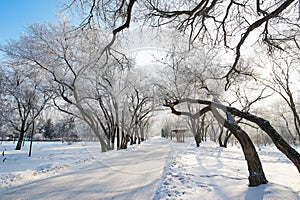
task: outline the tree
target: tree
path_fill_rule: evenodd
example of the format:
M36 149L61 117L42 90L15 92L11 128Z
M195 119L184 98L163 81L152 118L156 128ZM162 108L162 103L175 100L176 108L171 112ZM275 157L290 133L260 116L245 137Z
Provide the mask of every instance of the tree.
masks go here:
M117 138L117 148L120 148L121 141L125 136L120 128L125 126L121 118L123 118L122 109L127 111L126 115L131 117L127 108L121 108L129 98L136 98L136 96L131 96L132 89L128 89L129 82L128 77L131 72L129 69L132 65L131 60L116 51L108 56L101 57L101 53L106 47L108 41L106 32L97 26L87 30L75 29L69 23L64 21L60 25L56 26L50 24L46 25L37 25L28 27L28 35L24 34L20 40L3 47L3 49L10 57L12 62L28 63L44 76L55 92L53 103L57 109L83 121L89 126L99 140L102 151L110 150L115 148L115 141ZM140 96L142 92L135 87L138 101L132 100L130 106L134 106L135 112L130 114L135 115L135 131L139 130L140 139L143 138L143 130L149 123L149 119L151 108L148 112L144 111L151 107L149 103L151 99L147 97L141 101ZM99 31L103 31L103 35L99 35ZM122 135L120 139L120 132Z
M294 0L287 0L279 2L275 1L244 1L240 2L232 1L202 0L198 2L184 1L177 2L171 1L149 0L138 1L134 0L126 1L115 1L107 0L105 1L95 0L88 2L81 0L73 0L70 6L84 8L83 11L86 16L81 25L85 26L94 22L93 19L97 17L97 21L106 24L108 29L112 31L113 38L108 47L109 48L115 40L118 33L127 28L137 19L145 20L146 24L157 27L168 26L168 28L173 27L177 30L189 34L190 46L195 41L201 41L213 47L223 46L226 51L230 51L235 54L224 75L226 82L226 90L235 79L235 75L245 75L252 76L252 71L248 69L243 69L239 67L240 57L242 59L244 48L252 35L259 35L253 39L260 44L264 44L268 49L271 52L277 49L284 50L284 45L288 44L294 46L299 49L297 30L298 30L298 25L297 21L298 17L298 1Z
M109 68L119 67L123 63L120 58L112 59L100 59L98 55L105 47L107 39L104 30L102 35L99 34L100 29L90 30L76 30L66 22L62 22L58 27L50 24L46 25L42 25L38 24L28 27L28 34L24 34L19 41L10 43L2 48L12 60L10 62L23 63L28 63L36 70L40 72L45 79L52 87L56 94L54 98L54 104L59 110L82 120L89 125L100 142L102 151L106 151L111 149L111 142L109 139L110 136L102 132L103 128L101 125L102 121L106 118L101 107L101 102L98 94L99 82L104 83Z
M274 54L271 64L270 62L271 68L270 77L262 77L262 82L265 86L269 88L278 94L284 101L289 108L292 114L293 118L293 122L296 133L300 139L300 117L298 113L299 108L297 105L298 102L296 96L297 92L297 88L299 77L299 72L297 72L297 66L299 61L299 57L292 57L283 53L284 54L277 57ZM282 113L283 120L288 124L286 118Z
M228 120L221 115L217 109L216 105L220 105L219 103L215 102L196 100L188 99L182 99L184 100L170 101L166 101L165 105L171 109L173 114L180 115L185 115L193 118L197 118L210 110L219 123L223 124L227 128L233 133L240 143L242 147L248 167L249 175L248 180L249 178L249 186L255 186L267 183L267 180L264 173L260 160L253 144L251 140L247 134L237 125L235 121ZM187 112L183 112L175 110L175 106L184 102L203 104L207 106L202 109L194 114Z
M225 52L229 62L224 64L221 78L225 79L224 89L228 89L242 75L254 77L253 69L242 64L244 53L251 36L254 36L254 40L262 49L266 48L271 54L277 50L284 51L288 49L293 49L299 52L300 45L298 44L299 38L298 32L299 26L297 21L298 17L298 1L294 0L276 1L241 1L243 2L231 1L204 0L198 1L176 1L144 0L139 2L135 0L125 1L115 1L107 0L103 5L103 1L93 0L90 4L80 0L74 0L72 4L85 5L89 8L85 10L88 15L83 24L85 25L90 24L95 16L112 31L113 38L108 46L108 49L114 41L118 33L127 28L137 19L143 19L148 24L157 27L163 27L174 28L180 32L188 34L190 49L197 42L201 41L208 49L222 47L219 52ZM241 117L254 122L270 136L277 147L287 155L299 169L299 158L298 153L290 149L290 147L267 121L246 112L241 112L236 109L232 109L219 104L201 100L194 103L208 105L193 116L190 112L186 112L187 116L193 117L197 117L210 110L215 118L233 133L238 139L243 147L248 164L250 175L249 177L250 185L258 185L266 182L260 162L250 139L244 131L236 124L235 120L231 120L230 115ZM164 93L168 100L167 105L171 109L174 114L179 114L174 109L174 105L181 103L184 98L176 98L176 95ZM223 108L223 112L231 114L226 118L220 115L217 109L215 109L210 105L218 105L218 110ZM210 92L214 92L213 96L219 94L214 91L210 90ZM253 177L254 174L258 174L258 177Z
M159 77L155 82L160 92L159 96L162 98L175 98L179 99L187 97L194 98L206 98L210 96L222 97L224 92L222 87L219 86L223 83L222 78L222 67L220 66L219 59L214 50L206 52L204 49L197 47L187 50L178 42L171 47L171 49L160 62L163 66L163 68L160 72ZM209 125L207 122L211 115L204 115L198 118L187 117L187 123L194 136L197 147L204 140L204 136L207 132ZM192 112L199 109L199 105L191 104L184 105L180 105Z
M246 112L250 112L253 107L261 101L268 98L269 97L274 93L270 92L269 94L265 94L267 89L265 86L261 86L258 82L256 82L245 80L246 81L241 81L237 84L235 84L230 88L229 92L231 92L226 96L230 96L231 102L227 102L229 106L233 106L234 105L239 107L241 111ZM220 146L227 147L227 143L232 134L232 133L227 130L226 129L226 134L224 138L224 142L222 142L223 128L222 124L220 124L221 132L218 138ZM257 129L258 128L246 122L244 122L243 118L240 118L236 120L237 124ZM226 97L224 97L224 102L226 99Z
M16 146L16 150L20 150L24 139L27 132L34 121L40 114L47 104L51 98L52 94L50 90L45 85L41 83L36 73L30 70L27 66L23 66L14 68L12 67L6 66L7 71L6 75L7 85L6 101L11 102L6 105L10 107L8 109L10 113L6 120L13 126L15 130L19 133L18 142Z
M6 81L4 69L0 68L0 135L2 139L6 136L5 135L3 131L2 133L2 128L5 123L5 115L8 114L4 111L6 111L6 104L7 106L5 95L6 97Z
M146 128L150 118L151 118L151 113L153 112L154 108L152 97L147 95L145 92L143 95L143 93L133 86L133 90L128 99L129 99L129 112L130 120L128 129L131 130L129 133L131 132L131 144L136 144L136 139L138 139L138 144L142 143L140 142L145 140L145 135Z
M170 108L174 114L179 115L184 115L196 118L200 116L209 111L211 111L213 115L219 123L224 124L224 127L228 128L232 133L237 138L241 145L248 165L249 175L249 186L256 186L267 182L258 156L256 152L255 148L251 140L247 134L237 125L235 120L231 117L227 119L220 114L219 109L225 113L229 113L234 116L237 116L250 121L256 124L267 134L268 134L278 149L288 157L294 164L300 173L300 154L289 145L271 125L268 121L262 118L255 116L248 112L244 112L232 107L225 106L221 103L198 99L191 99L187 98L185 99L176 100L174 101L166 100L165 106ZM194 114L188 112L176 111L175 106L185 102L198 104L207 106Z
M51 119L47 119L47 120L44 125L43 128L44 132L43 133L45 138L52 139L54 136L54 125Z

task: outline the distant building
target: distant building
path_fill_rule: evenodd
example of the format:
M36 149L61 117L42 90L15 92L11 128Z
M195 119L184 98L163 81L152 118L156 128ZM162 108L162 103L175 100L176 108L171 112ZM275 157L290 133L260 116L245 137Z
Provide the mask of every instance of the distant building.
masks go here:
M176 137L177 142L184 142L185 140L185 133L189 130L182 128L177 128L179 129L175 129L171 130L172 134L171 132L172 135L174 133Z

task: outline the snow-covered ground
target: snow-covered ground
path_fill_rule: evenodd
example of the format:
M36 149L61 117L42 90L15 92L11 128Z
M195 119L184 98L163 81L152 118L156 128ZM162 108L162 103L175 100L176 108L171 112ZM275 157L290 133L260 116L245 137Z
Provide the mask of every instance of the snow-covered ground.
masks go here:
M189 140L183 144L156 137L138 146L132 146L126 150L101 153L98 143L88 143L82 142L69 145L56 142L34 142L32 157L28 157L28 142L21 151L14 151L15 144L10 143L0 144L0 153L5 149L4 156L0 155L0 199L107 199L197 199L291 199L289 200L300 199L300 175L295 167L274 146L262 147L259 153L269 183L258 187L248 187L248 175L246 163L240 146L230 146L226 149L218 147L215 143L209 142L201 144L200 148L195 148L193 140Z

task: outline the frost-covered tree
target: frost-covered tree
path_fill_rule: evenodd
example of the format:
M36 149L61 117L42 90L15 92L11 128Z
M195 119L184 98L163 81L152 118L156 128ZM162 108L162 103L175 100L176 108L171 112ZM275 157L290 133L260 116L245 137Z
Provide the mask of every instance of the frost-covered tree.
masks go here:
M52 96L52 93L49 89L47 85L42 84L42 82L35 72L31 68L27 66L17 66L13 67L9 66L5 66L6 71L7 89L5 95L6 103L7 101L5 110L10 113L6 115L6 119L15 130L18 134L18 142L16 146L16 150L20 150L24 139L26 134L29 129L33 124L35 120L46 106Z
M276 49L285 50L286 45L293 46L299 50L298 19L298 0L270 1L241 1L221 0L179 1L143 0L139 1L135 0L126 1L98 0L87 1L81 0L73 0L70 5L81 9L86 18L82 22L82 27L97 22L105 25L112 33L112 42L114 42L118 33L134 24L137 21L142 19L143 25L150 25L156 27L162 27L173 28L181 32L188 34L189 44L192 46L194 42L201 41L211 47L217 48L222 47L227 53L227 57L230 61L224 73L224 77L226 80L226 89L235 79L236 75L245 75L252 76L252 70L239 68L239 60L249 51L248 42L257 43L265 47L271 52Z
M113 60L108 58L100 59L99 56L107 44L108 39L104 30L100 35L101 29L81 30L76 30L67 22L61 22L60 26L48 24L46 25L38 24L28 27L28 33L23 35L20 40L8 44L3 49L12 60L12 62L28 63L36 70L42 72L44 78L52 87L56 94L54 100L54 104L59 110L82 120L90 126L96 136L99 140L101 144L102 152L111 149L111 143L109 139L109 135L102 131L101 123L103 123L103 117L105 117L101 111L99 104L99 96L97 95L99 82L105 82L105 75L109 68L118 68L122 62L118 62L117 58Z
M5 136L5 134L3 130L3 126L5 123L5 115L8 113L5 113L6 97L5 99L6 93L6 83L5 72L1 67L0 70L0 137L3 139Z
M293 120L289 120L287 121L287 117L283 113L281 116L288 125L288 121L289 121L294 125L293 129L296 135L300 141L300 123L299 108L300 110L299 103L299 92L298 88L300 75L298 68L298 66L300 59L299 55L293 55L292 53L278 52L273 54L272 55L270 61L266 63L262 61L257 64L265 70L270 69L268 76L263 75L260 79L263 85L269 88L280 96L288 108L292 116ZM264 64L268 67L263 67L262 64Z
M148 131L150 120L153 115L153 111L157 108L154 99L154 92L151 86L151 82L147 82L147 78L143 77L143 75L135 74L135 78L132 78L128 87L127 102L128 100L128 114L129 118L128 123L128 131L131 137L131 144L137 143L136 140L138 140L138 143L145 140L145 132Z
M51 119L47 119L43 127L43 133L44 137L50 139L54 138L54 124Z
M200 48L194 48L187 51L178 41L160 62L163 66L159 73L160 75L156 81L156 85L159 91L159 95L162 99L167 98L181 99L186 97L193 98L206 98L209 96L214 96L222 98L223 94L223 87L219 86L225 82L221 80L222 72L218 57L214 51L206 51ZM187 118L187 123L193 134L197 147L204 139L204 134L206 134L209 124L205 123L210 117L210 115L204 115L200 118ZM191 112L194 112L199 109L199 106L194 104L187 104L183 106Z
M204 114L204 113L211 112L216 120L230 130L238 140L241 145L248 165L249 177L249 186L255 186L266 183L267 181L263 171L261 163L252 141L247 134L236 122L232 117L228 117L228 112L233 116L237 116L254 123L258 125L272 140L278 149L288 157L294 164L300 173L300 154L288 144L272 126L268 121L262 118L256 116L248 112L244 112L237 109L233 107L226 106L218 102L198 99L184 98L186 99L172 100L166 100L165 106L170 108L174 114L179 115L185 115L191 117L198 117ZM183 103L190 103L202 105L202 109L195 113L177 110L176 106Z
M53 99L53 104L58 110L84 121L91 129L100 142L102 151L106 151L115 148L115 140L117 140L117 147L120 148L122 139L127 135L124 131L119 129L122 127L127 127L130 125L123 125L122 116L131 117L127 108L123 106L129 96L128 92L133 90L128 88L129 81L128 78L130 73L131 61L117 51L110 48L110 52L104 57L102 53L106 51L107 45L110 41L106 31L98 26L86 30L78 29L75 30L69 23L64 21L59 25L36 25L28 27L28 33L23 35L19 41L10 43L2 48L12 60L10 62L19 63L27 63L34 68L37 72L41 73L47 83L51 86L56 95ZM149 121L142 121L148 113L136 120L140 130L147 125ZM142 94L139 88L137 93ZM122 110L127 112L122 114Z

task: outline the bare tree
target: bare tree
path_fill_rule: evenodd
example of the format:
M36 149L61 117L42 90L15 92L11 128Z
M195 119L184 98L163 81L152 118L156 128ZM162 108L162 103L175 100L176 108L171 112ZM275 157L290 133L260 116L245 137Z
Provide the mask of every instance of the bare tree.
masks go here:
M249 176L249 185L252 186L261 184L266 183L262 167L254 146L251 140L247 134L236 123L236 121L231 118L227 119L220 114L219 110L220 110L226 113L230 113L231 115L240 117L244 119L252 122L256 124L267 134L268 134L278 149L288 157L294 164L300 173L300 154L289 145L271 125L268 121L262 118L255 116L248 112L244 112L232 107L225 106L219 103L214 102L205 100L197 99L191 99L187 98L173 101L166 100L165 106L170 108L174 114L179 115L185 115L196 118L200 116L209 111L211 111L218 122L224 124L224 127L228 128L234 135L238 140L243 148L244 154L248 164ZM198 104L206 106L194 114L188 112L176 111L175 106L185 102Z
M20 150L22 146L22 143L29 128L33 125L35 120L40 114L42 112L52 96L52 92L46 87L41 82L33 71L29 71L23 70L19 68L18 69L10 68L7 73L6 76L8 86L6 96L7 100L10 100L9 108L10 114L7 119L14 128L19 135L18 142L16 146L16 150ZM25 65L22 67L26 69ZM8 68L8 66L5 67Z
M18 42L10 43L2 48L12 59L13 63L27 63L32 66L36 70L44 74L45 80L49 82L56 93L54 100L54 104L59 110L75 117L79 118L87 123L93 131L95 135L99 140L101 144L102 152L111 149L111 143L106 135L102 132L101 123L103 119L102 113L100 113L97 94L97 80L101 80L105 79L105 72L108 66L112 68L120 66L119 62L100 58L98 54L105 48L107 40L104 30L102 35L98 33L102 30L95 28L98 30L74 30L67 21L63 21L60 25L56 26L50 24L46 25L42 25L38 24L28 27L28 33L22 37Z
M296 93L299 76L296 70L299 59L288 57L281 57L272 59L272 70L270 74L271 80L268 79L268 77L263 77L262 83L275 92L280 95L280 96L285 102L289 108L292 114L294 127L298 136L300 141L300 117L298 112L299 108L297 105L298 101L297 100ZM284 118L285 122L287 120Z
M7 83L6 75L5 74L5 70L2 69L2 67L0 67L0 134L1 140L3 140L5 136L5 134L3 130L3 127L5 123L5 118L7 118L6 115L10 112L7 112L7 101L6 103L7 98L4 97L6 97Z
M175 115L185 115L193 118L197 118L210 110L219 123L223 124L227 128L233 133L240 143L242 147L248 167L249 175L248 180L249 178L249 186L256 186L267 183L267 180L264 173L260 160L253 144L251 140L247 134L237 125L235 121L228 120L221 115L217 108L221 108L217 105L222 105L215 102L198 100L188 99L181 99L183 100L170 101L166 100L165 106L169 107ZM184 102L202 104L207 105L199 111L193 114L188 112L177 111L174 107ZM222 111L227 112L226 109Z
M138 139L138 143L145 140L144 131L146 131L147 125L149 123L149 119L151 118L154 107L152 99L152 97L148 96L144 92L144 94L136 88L133 88L133 92L130 94L129 99L129 111L130 121L128 129L132 131L129 131L129 132L131 136L131 140L132 144L136 144L136 140Z
M199 40L211 46L216 46L221 45L227 50L231 51L235 54L233 60L224 75L227 81L225 89L228 89L236 74L242 74L252 76L252 71L243 69L239 67L239 62L243 55L243 48L248 40L254 33L260 36L255 39L259 44L265 44L270 52L276 49L284 50L283 45L289 44L294 46L299 49L297 29L299 29L298 18L298 1L294 0L276 1L245 1L239 2L231 0L230 1L202 0L197 2L193 1L174 1L144 0L140 1L132 0L128 1L96 0L89 2L81 0L73 0L69 6L74 6L81 7L86 15L82 25L92 24L93 20L106 24L108 28L112 30L113 36L112 42L114 42L117 34L130 26L134 19L141 19L156 27L166 26L173 27L182 32L188 33L189 37L190 45Z
M174 44L170 51L160 63L165 67L160 71L160 75L156 82L156 85L161 93L160 95L164 98L177 98L179 99L187 97L202 98L206 98L211 95L218 97L223 95L223 87L219 86L225 82L221 79L222 67L218 64L219 60L214 51L205 52L205 50L198 48L194 48L187 51L182 51L179 44ZM204 140L204 136L211 124L207 122L211 115L204 115L200 118L187 118L187 123L193 134L197 147ZM199 109L199 105L192 104L183 105L191 112Z
M226 103L230 106L236 105L235 106L239 107L241 111L246 112L250 112L252 107L253 107L261 101L269 97L274 93L271 92L267 93L266 90L267 89L265 86L261 88L260 87L257 83L249 81L243 81L233 85L233 87L229 90L230 94L231 102ZM221 131L219 135L218 139L220 146L227 147L227 143L232 134L228 129L227 129L225 133L224 142L222 140L222 136L224 132L223 130L223 126L224 125L220 124ZM243 118L238 118L240 119L236 119L236 123L242 126L242 125L257 129L258 128L248 123L243 121Z

